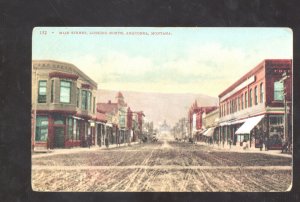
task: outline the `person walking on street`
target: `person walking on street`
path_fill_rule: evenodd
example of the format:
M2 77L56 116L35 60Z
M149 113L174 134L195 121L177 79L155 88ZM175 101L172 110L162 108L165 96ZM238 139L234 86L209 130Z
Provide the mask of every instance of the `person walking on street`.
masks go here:
M108 142L108 138L105 138L105 145L107 149L109 146Z
M90 148L91 144L91 135L89 133L87 140L88 147Z
M265 144L265 151L268 151L268 145L269 141L267 137L265 137L264 146Z

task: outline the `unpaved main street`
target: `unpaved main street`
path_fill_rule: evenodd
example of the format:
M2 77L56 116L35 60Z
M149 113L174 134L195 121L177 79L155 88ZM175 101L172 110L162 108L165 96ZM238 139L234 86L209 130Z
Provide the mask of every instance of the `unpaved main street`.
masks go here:
M139 144L126 147L87 151L81 151L77 153L49 155L49 156L35 155L32 160L32 186L35 191L90 191L94 192L101 191L174 191L174 192L197 191L286 191L291 184L292 174L292 159L290 158L256 153L243 153L219 151L207 146L163 140L156 143Z

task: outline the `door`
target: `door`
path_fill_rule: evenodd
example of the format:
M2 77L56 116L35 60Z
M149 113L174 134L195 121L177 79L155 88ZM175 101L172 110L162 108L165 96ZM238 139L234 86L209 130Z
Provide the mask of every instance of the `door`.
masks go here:
M63 148L64 146L64 127L55 127L54 130L54 147L57 148Z

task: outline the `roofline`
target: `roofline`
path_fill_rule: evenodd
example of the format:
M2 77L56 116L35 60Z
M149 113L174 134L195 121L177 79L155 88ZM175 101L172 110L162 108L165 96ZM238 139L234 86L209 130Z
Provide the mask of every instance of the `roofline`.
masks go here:
M221 93L218 96L219 98L225 95L229 92L235 87L239 85L239 84L243 82L243 80L247 79L249 77L261 68L263 68L265 66L266 62L279 61L285 62L290 61L292 60L290 59L265 59L262 61L249 71L246 73L240 78L235 82L227 88Z
M50 62L63 64L71 66L77 70L79 72L80 76L84 77L85 79L90 81L95 87L96 85L96 88L98 88L98 84L81 70L78 67L71 63L55 60L32 60L32 63L46 62Z

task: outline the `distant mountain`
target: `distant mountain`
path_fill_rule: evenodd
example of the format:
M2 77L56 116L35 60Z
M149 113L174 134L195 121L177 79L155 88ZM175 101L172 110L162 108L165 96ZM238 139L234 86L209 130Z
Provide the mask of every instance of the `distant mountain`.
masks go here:
M133 111L138 111L142 110L145 115L147 120L153 121L155 127L162 123L166 120L167 124L173 126L179 119L183 117L187 117L188 112L189 108L196 99L199 106L206 106L217 105L218 101L218 98L200 94L185 93L185 94L177 93L155 93L141 92L125 91L121 91L124 97L124 100ZM113 102L116 102L116 95L118 91L99 89L97 93L97 102L108 102L109 99Z

